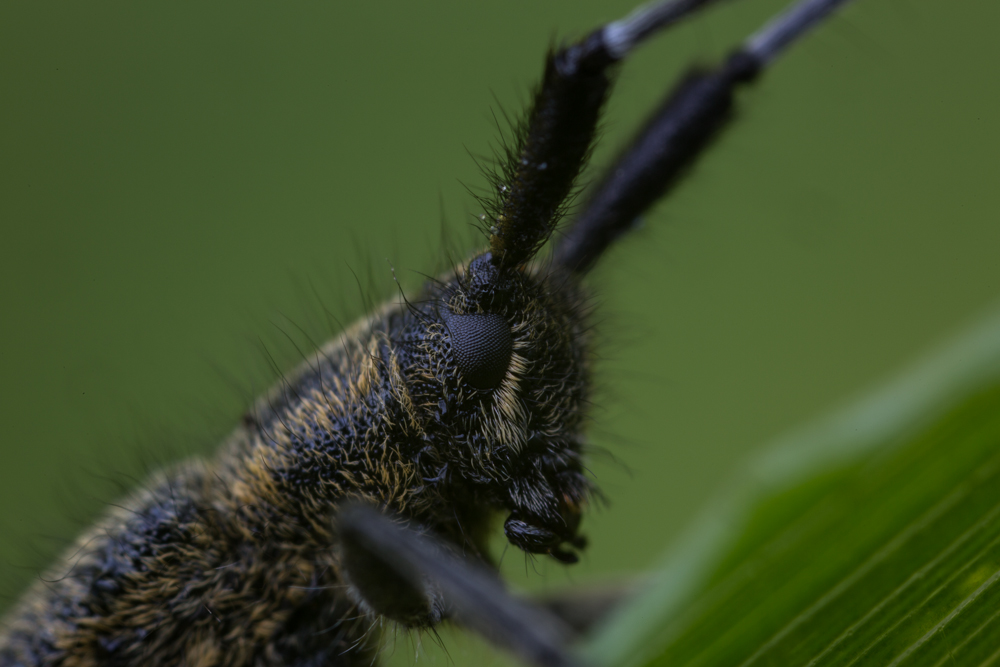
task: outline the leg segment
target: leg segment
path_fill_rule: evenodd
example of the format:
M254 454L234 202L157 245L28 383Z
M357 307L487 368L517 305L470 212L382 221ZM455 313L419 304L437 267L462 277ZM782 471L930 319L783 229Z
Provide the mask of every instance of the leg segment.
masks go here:
M338 512L337 529L343 551L342 562L346 578L372 610L409 625L428 626L448 617L475 631L497 645L518 655L528 663L540 667L570 667L577 664L565 647L571 635L558 619L543 609L515 598L508 593L497 576L482 565L463 559L436 541L412 528L391 519L370 506L349 504Z

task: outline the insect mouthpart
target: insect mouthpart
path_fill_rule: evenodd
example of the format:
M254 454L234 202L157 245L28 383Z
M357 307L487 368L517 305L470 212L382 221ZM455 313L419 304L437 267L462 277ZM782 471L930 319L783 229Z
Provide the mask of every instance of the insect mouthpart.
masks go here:
M573 502L564 496L557 509L549 517L535 516L528 520L518 511L512 512L505 522L504 527L505 534L510 542L527 553L538 554L546 554L565 564L572 564L578 562L578 554L574 551L583 550L587 545L587 539L578 533L582 512L582 503ZM572 549L562 546L569 545Z

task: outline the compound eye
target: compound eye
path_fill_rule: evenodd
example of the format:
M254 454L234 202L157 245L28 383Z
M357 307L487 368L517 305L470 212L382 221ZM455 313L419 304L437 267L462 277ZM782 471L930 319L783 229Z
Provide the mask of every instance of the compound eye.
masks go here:
M464 380L477 389L489 389L498 386L505 375L512 355L513 341L510 328L503 316L493 313L488 314L446 315L444 319L450 335L453 355Z

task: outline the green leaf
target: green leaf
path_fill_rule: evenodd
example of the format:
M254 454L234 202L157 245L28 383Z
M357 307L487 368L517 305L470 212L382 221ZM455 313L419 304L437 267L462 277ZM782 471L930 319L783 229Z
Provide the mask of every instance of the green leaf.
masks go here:
M850 407L766 449L671 550L644 593L621 610L585 648L585 657L594 665L746 666L757 665L979 665L1000 661L1000 425L1000 311L903 376Z

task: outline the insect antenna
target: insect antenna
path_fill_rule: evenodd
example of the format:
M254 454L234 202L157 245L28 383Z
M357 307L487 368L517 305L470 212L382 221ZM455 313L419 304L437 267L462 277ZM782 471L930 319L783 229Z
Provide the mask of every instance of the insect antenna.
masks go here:
M693 70L681 79L592 191L580 214L557 245L554 254L556 264L578 274L586 273L611 243L635 225L639 215L674 187L731 119L735 92L742 86L753 82L783 50L847 0L801 0L751 36L718 67L708 70ZM605 38L613 48L625 52L651 32L643 12L655 13L653 7L605 28Z
M491 263L501 269L518 266L530 259L547 240L564 213L578 175L590 155L600 114L611 86L615 66L637 44L650 35L710 4L712 0L673 0L653 4L622 19L597 29L579 41L550 52L546 60L542 83L535 92L529 113L514 124L514 141L503 144L498 168L487 176L495 190L494 196L483 202L489 221Z

